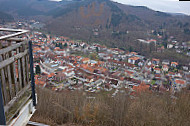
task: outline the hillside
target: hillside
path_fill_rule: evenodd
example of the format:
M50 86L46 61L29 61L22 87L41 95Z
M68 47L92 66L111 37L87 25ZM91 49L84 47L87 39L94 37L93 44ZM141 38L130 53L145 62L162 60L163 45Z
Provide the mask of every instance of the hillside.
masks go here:
M23 17L27 17L41 15L45 15L46 13L47 12L56 8L61 7L73 2L78 1L79 0L65 1L59 2L55 2L47 0L0 0L0 4L1 6L0 11L8 12L14 15L15 16Z
M119 4L117 4L119 8L120 8L126 13L132 13L147 23L149 27L149 29L151 29L159 31L166 31L163 33L164 37L169 36L169 35L174 36L180 40L178 41L188 41L190 38L189 39L189 34L185 32L185 29L189 29L190 27L190 16L188 16L180 14L172 14L156 11L150 9L146 7L140 6L130 6Z
M0 11L0 25L1 23L10 22L14 20L14 18L12 16L6 13Z
M117 5L110 1L106 0L88 0L90 1L86 1L80 2L76 4L72 4L67 8L60 10L54 14L53 13L54 19L49 22L47 26L47 29L53 33L72 37L73 38L80 39L88 41L92 41L101 42L104 44L115 47L117 46L121 47L125 47L131 43L125 41L136 39L130 35L131 34L136 34L137 35L134 37L142 37L145 35L141 34L137 34L136 33L136 31L140 33L146 29L147 29L146 23L136 16L132 14L127 14L122 11ZM133 31L130 33L129 35L127 31Z
M137 43L133 42L138 38L152 38L157 37L152 34L150 34L152 30L154 30L162 35L166 40L168 36L174 36L180 40L178 41L188 41L190 38L189 33L190 23L190 17L183 15L174 15L157 11L152 10L148 8L139 6L132 6L124 5L107 0L89 0L87 1L82 1L75 3L70 4L61 8L57 8L54 10L49 12L49 15L52 15L53 19L47 23L47 30L54 34L64 35L72 38L84 40L89 41L93 41L102 43L112 47L117 47L125 49L129 49L129 46L135 47Z

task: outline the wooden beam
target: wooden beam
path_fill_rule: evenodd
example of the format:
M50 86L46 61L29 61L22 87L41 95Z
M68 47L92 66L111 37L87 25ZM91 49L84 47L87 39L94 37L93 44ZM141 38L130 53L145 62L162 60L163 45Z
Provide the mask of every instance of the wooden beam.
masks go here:
M14 29L0 28L0 31L5 31L12 32L16 32L18 33L8 34L10 35L5 35L0 37L0 40L2 40L10 38L24 34L30 31L26 30Z
M12 63L18 59L22 58L24 56L28 53L28 49L26 50L22 53L20 53L12 57L1 62L0 63L0 69L1 69Z
M22 96L23 96L24 93L30 88L30 84L28 83L22 90L18 92L14 98L4 106L4 111L6 112L13 106L16 101L18 101L18 99Z
M7 66L7 71L8 75L7 79L8 77L9 90L10 95L11 99L14 97L13 94L12 81L11 77L11 73L10 64ZM9 54L6 54L6 58L8 59L9 58Z
M13 50L19 47L24 44L27 44L29 42L27 41L23 41L23 42L15 44L12 45L6 48L0 49L0 55L3 54L4 54Z
M3 87L3 92L4 96L3 94L4 98L5 101L4 102L5 104L8 103L8 97L7 93L8 95L6 88L6 83L5 76L4 69L1 69L1 80ZM2 56L0 54L0 62L2 60Z
M22 69L23 77L22 75L24 85L26 85L26 71L25 60L25 56L23 56L21 60L22 64Z
M6 31L11 32L15 32L28 31L28 30L19 29L15 29L5 28L0 28L0 31Z
M14 61L12 65L13 71L13 78L15 86L15 93L17 94L19 90L17 79L16 72L16 63ZM12 56L14 56L14 52L12 50Z
M17 42L26 41L28 39L20 38L9 38L5 40L10 41L16 41Z
M11 117L7 120L7 124L9 124L14 117L19 114L19 112L27 102L31 97L32 96L28 96L22 103L18 108L16 111L16 112L13 113Z
M27 80L26 78L28 84L29 82L29 64L28 55L26 55L26 74Z
M19 58L17 61L18 66L17 64L18 69L18 73L19 85L21 91L22 89L22 81L21 68L21 62ZM18 47L17 49L17 53L19 54L19 50L20 51Z

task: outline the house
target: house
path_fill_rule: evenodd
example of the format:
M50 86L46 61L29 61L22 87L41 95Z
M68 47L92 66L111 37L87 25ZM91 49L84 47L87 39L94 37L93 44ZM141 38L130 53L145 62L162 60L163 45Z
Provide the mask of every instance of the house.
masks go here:
M112 90L112 88L111 84L107 83L107 85L106 83L104 88L107 92L108 91Z
M86 76L86 78L88 81L89 82L93 82L94 80L94 76L92 75L88 75L90 76Z
M188 71L189 70L188 66L182 66L183 70Z
M169 68L167 65L163 65L162 68L163 71L167 72Z
M185 80L179 79L175 79L174 84L175 85L175 89L180 90L181 88L185 88L187 85Z
M91 66L95 66L97 63L98 62L94 60L90 60L89 62Z
M172 44L168 44L167 47L168 49L173 48L173 45Z
M82 63L86 64L87 63L91 60L88 58L84 58L80 61L82 61Z
M171 66L173 67L177 67L178 65L178 63L176 62L171 62Z
M136 57L132 57L128 59L128 63L135 64L139 62L140 58L135 56Z
M150 60L147 64L149 66L152 64Z
M180 46L175 46L175 49L178 49L179 47Z
M133 52L129 52L125 54L126 57L130 57L135 56L139 53Z
M148 64L145 68L146 71L150 71L151 73L152 67L149 65Z
M168 72L168 76L172 78L176 77L175 76L175 73L173 72Z
M50 73L48 76L49 79L51 79L55 77L55 73Z
M44 87L46 86L46 82L43 80L37 80L36 79L35 84L39 86Z
M132 52L130 53L133 57L134 56L138 54L137 52Z
M125 70L125 75L128 77L133 77L135 72L136 71L130 70Z
M138 65L138 66L142 67L140 66L143 66L143 62L139 62Z
M175 77L178 78L182 78L182 73L178 72L180 73L175 73Z
M161 75L160 74L156 74L155 77L157 80L161 80Z
M161 73L161 69L159 68L154 68L154 72L155 70L156 74L160 74Z
M73 70L69 70L70 71L66 71L64 74L68 77L74 76L75 74Z
M190 56L190 52L187 52L187 55Z
M152 61L153 64L158 65L160 63L160 59L153 58Z
M58 72L56 76L55 75L55 80L59 82L64 80L65 78L66 80L66 75L62 72Z
M120 54L124 53L124 51L117 48L111 48L110 51L112 54Z
M133 88L133 92L134 90L137 94L138 93L149 91L149 87L151 86L145 84L145 83L142 82L141 84L137 86L133 86L132 90Z
M186 74L185 77L188 82L190 82L190 74Z
M94 83L96 86L97 87L102 85L103 81L104 80L100 79L94 82Z
M164 65L169 65L170 63L170 61L168 60L163 60L162 63Z

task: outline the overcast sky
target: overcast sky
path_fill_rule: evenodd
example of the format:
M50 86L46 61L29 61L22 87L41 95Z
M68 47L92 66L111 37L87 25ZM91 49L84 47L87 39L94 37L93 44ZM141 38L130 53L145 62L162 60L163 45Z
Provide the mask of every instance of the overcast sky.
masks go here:
M154 10L162 11L165 12L182 13L189 15L190 15L190 3L189 1L183 2L182 2L178 0L111 0L114 1L125 4L133 5L142 6L146 6Z

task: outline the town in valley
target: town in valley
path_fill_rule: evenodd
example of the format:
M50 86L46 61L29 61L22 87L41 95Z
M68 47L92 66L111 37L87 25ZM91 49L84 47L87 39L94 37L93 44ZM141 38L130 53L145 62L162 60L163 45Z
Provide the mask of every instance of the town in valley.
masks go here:
M90 43L78 40L74 40L64 36L57 36L41 32L38 30L31 30L35 27L43 27L37 22L31 19L30 23L22 22L16 22L5 25L6 27L30 29L31 31L28 36L33 44L34 72L35 70L35 84L42 88L48 88L56 92L67 91L72 91L76 90L83 91L86 93L92 93L105 92L113 97L119 92L123 93L125 92L129 95L133 96L133 95L143 91L166 92L174 93L180 91L184 88L189 88L190 77L189 66L190 64L181 64L180 62L167 59L162 60L157 58L149 58L142 55L138 52L132 51L127 51L117 48L112 48L96 43ZM170 49L174 49L177 53L182 53L190 58L190 42L177 42L172 35L166 47L158 45L157 41L162 37L159 34L157 40L153 39L145 39L139 38L137 41L147 44L154 43L159 52Z

